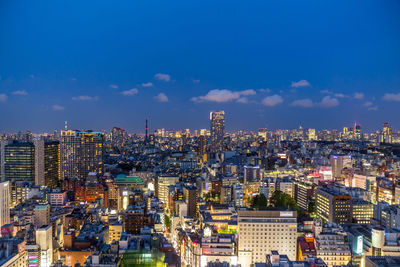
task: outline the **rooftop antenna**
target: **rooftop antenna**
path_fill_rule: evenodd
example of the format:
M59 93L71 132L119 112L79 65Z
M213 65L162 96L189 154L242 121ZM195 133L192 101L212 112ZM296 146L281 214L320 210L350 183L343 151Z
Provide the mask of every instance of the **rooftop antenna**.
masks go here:
M68 128L67 125L67 119L65 122L65 130L69 129Z
M148 136L148 118L146 118L145 123L145 139L147 142Z

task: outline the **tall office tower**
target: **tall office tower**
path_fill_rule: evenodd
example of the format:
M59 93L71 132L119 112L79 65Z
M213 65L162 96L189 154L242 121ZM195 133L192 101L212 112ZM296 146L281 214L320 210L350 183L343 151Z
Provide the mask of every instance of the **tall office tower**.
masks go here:
M169 186L174 185L179 182L179 177L175 176L158 176L156 180L155 189L156 196L160 201L164 203L164 206L167 206L168 204L169 190Z
M315 197L316 209L317 216L328 222L332 222L340 224L346 223L350 223L352 220L352 197L346 193L343 193L333 188L319 186L315 193Z
M10 223L10 186L9 181L4 181L6 182L0 182L0 227L6 224ZM1 232L0 235L1 237Z
M315 129L309 128L307 132L307 136L309 141L315 140L317 139L316 137L316 133Z
M386 143L392 143L393 141L392 128L387 121L383 125L382 131L381 132L379 136L379 142Z
M3 180L7 180L13 182L20 180L21 181L30 181L34 182L35 178L35 148L33 143L29 142L22 142L14 141L4 146L4 160L2 169L4 169L4 173Z
M198 138L198 152L200 156L202 156L206 154L207 152L207 137L204 135L200 135Z
M41 262L41 267L50 267L53 262L53 248L52 231L52 227L49 225L43 225L43 226L37 229L36 232L36 244L40 246L41 255L40 264Z
M299 128L296 135L296 138L300 140L304 140L304 131L302 126L299 126Z
M42 139L34 141L35 147L35 185L44 185L53 188L57 187L58 183L60 179L60 143L57 141L51 141L47 142Z
M362 138L362 134L361 125L357 125L357 123L355 123L354 126L353 132L353 136L354 140L361 140Z
M248 211L238 210L238 249L239 263L243 266L249 266L257 262L265 262L267 255L271 254L271 251L275 250L282 254L286 254L292 261L296 260L297 230L297 211L257 210Z
M352 168L352 160L351 155L346 155L340 154L338 155L331 155L330 158L330 164L332 168L332 172L333 178L339 178L341 177L341 173L344 168Z
M349 134L349 130L348 127L344 127L342 133L342 139L348 139L350 132Z
M117 127L113 127L113 128L111 131L111 148L120 152L124 145L126 136L126 131L123 129Z
M258 136L262 138L264 142L265 141L267 140L267 129L263 128L260 128L258 131Z
M210 112L210 122L211 142L211 147L212 151L216 152L220 151L223 147L224 136L225 124L225 114L224 110L219 112Z
M244 183L246 184L247 182L260 181L261 179L261 175L260 166L256 165L256 166L249 165L245 165L244 168Z
M61 131L61 144L60 148L61 160L61 179L68 178L86 178L90 172L95 172L100 175L103 174L103 134L100 132L85 131L69 130L67 131Z
M196 187L192 185L188 185L183 188L183 194L185 202L187 205L187 215L191 217L196 218L197 212L197 189Z

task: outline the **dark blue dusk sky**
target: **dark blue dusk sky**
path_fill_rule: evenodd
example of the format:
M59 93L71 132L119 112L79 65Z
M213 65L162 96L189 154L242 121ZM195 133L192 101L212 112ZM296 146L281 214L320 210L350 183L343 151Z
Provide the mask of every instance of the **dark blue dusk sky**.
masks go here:
M73 0L25 1L2 0L0 6L0 131L31 130L35 132L50 131L62 128L67 119L71 128L107 130L116 125L132 132L144 132L144 117L149 117L151 130L158 128L175 129L197 129L209 127L208 112L214 110L226 110L226 127L229 131L242 129L255 130L264 126L269 129L307 127L334 129L352 125L356 120L367 130L379 129L384 121L389 121L396 130L400 128L400 1L396 0L298 0L198 1L150 0L106 1Z

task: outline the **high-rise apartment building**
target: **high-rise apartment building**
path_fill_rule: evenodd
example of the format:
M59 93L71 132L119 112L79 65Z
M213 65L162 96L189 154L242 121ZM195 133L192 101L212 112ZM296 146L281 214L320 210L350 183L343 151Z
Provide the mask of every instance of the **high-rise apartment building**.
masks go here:
M200 135L198 138L198 152L200 156L202 156L206 154L207 152L207 136L204 135Z
M95 172L100 175L103 174L103 134L100 132L84 131L69 130L65 131L61 131L61 144L60 148L61 156L61 178L86 178L90 172Z
M22 142L14 141L4 146L4 160L2 169L4 169L4 173L3 180L7 180L12 182L17 181L30 181L34 182L35 178L35 148L33 143L29 142Z
M48 204L39 204L35 206L34 213L34 223L35 227L43 227L41 226L46 225L50 224L50 205Z
M10 182L8 181L3 181L5 182L0 182L0 227L6 224L10 223Z
M34 141L35 147L35 185L44 185L53 188L57 187L58 183L60 179L60 143L57 141L51 141L47 142L42 139Z
M211 142L211 147L212 151L219 151L222 149L223 145L224 138L225 122L225 113L224 111L220 111L218 112L210 112L210 122Z
M260 181L261 179L261 171L260 166L256 165L257 166L249 165L245 165L244 168L244 182L245 184L248 182Z
M185 202L187 205L187 215L194 218L197 217L197 189L196 187L192 185L188 185L183 188L183 194Z
M238 247L239 263L243 266L249 266L252 264L259 262L265 262L267 255L271 254L271 251L275 250L282 254L286 254L290 260L296 260L297 230L297 213L293 211L267 210L256 210L246 211L238 210Z
M179 177L175 176L158 176L156 180L155 188L155 192L158 199L164 203L164 205L167 205L168 203L169 191L169 186L174 185L179 182Z
M234 184L232 187L232 191L234 206L236 207L240 207L244 205L244 191L242 185L238 184Z

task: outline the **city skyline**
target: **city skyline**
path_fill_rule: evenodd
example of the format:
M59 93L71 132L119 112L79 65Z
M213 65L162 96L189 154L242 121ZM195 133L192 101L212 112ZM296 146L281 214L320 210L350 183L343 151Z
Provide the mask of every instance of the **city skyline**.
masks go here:
M208 12L208 5L182 2L166 3L160 1L136 3L124 1L110 5L105 1L56 3L51 1L37 3L4 1L0 7L0 114L0 131L15 131L29 129L35 132L62 129L64 120L68 120L74 129L109 129L116 125L134 132L143 131L143 118L149 117L152 128L184 129L208 128L207 113L213 110L226 110L226 131L265 128L269 129L296 128L338 129L359 122L367 132L379 128L383 122L387 121L399 130L400 72L398 65L400 58L400 38L398 34L400 6L399 2L363 1L332 1L323 4L315 1L293 2L256 2L244 7L237 2L213 2L214 12Z
M64 128L56 129L52 131L32 131L28 129L22 129L15 131L4 131L0 132L4 134L16 134L28 132L39 135L44 134L53 134L55 130L56 132L67 131L87 131L107 133L112 133L113 129L121 129L125 131L129 134L134 134L146 136L146 133L153 134L160 130L182 132L189 130L193 135L197 130L198 134L201 130L206 130L211 133L211 125L210 127L211 118L208 122L209 125L203 128L198 127L196 128L175 128L177 129L163 127L157 128L148 127L149 118L145 118L145 123L143 128L136 131L131 131L127 128L123 127L120 125L115 125L108 129L93 129L85 128L69 127L69 123L66 121L64 123ZM254 133L265 130L269 132L282 131L291 131L301 129L305 130L310 129L320 132L321 131L333 131L335 130L339 133L345 130L353 129L353 125L361 126L361 133L375 133L381 131L386 127L390 127L391 131L394 133L398 133L400 130L394 128L391 123L384 121L381 125L374 129L368 130L364 129L362 125L356 122L352 124L348 125L344 125L340 128L326 128L304 127L300 124L298 127L286 128L269 128L261 127L254 129L239 129L224 131L225 134L230 134L239 132ZM219 111L213 111L209 113L213 113L224 112L224 109ZM224 128L226 125L224 122Z

